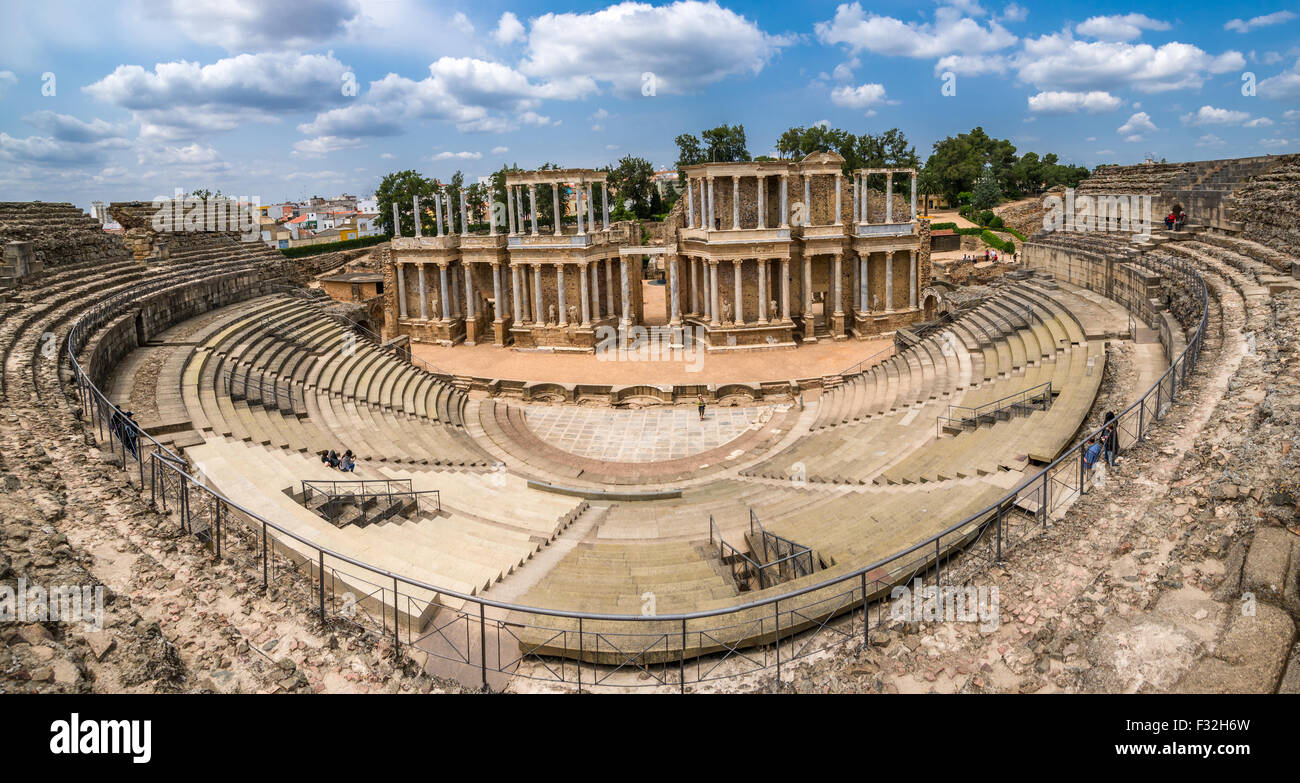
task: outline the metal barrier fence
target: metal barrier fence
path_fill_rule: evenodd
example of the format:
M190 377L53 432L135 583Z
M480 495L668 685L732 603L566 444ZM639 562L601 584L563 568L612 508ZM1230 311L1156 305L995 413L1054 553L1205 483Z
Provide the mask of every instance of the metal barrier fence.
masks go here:
M359 479L355 480L301 480L302 504L337 526L349 505L363 510L372 502L380 507L376 517L363 513L357 521L363 525L377 518L386 518L398 509L414 509L417 513L436 514L441 513L440 490L413 490L412 479ZM323 496L321 502L317 503L317 495Z
M1052 382L1048 381L978 406L948 405L944 415L936 416L936 438L946 429L962 430L977 429L982 423L995 423L1005 413L1007 417L1049 409L1053 400Z
M264 378L254 378L251 370L241 370L222 369L220 391L233 399L248 401L294 415L306 413L306 405L302 390L295 393L291 382L286 380L286 388L279 387L279 376L272 376L269 382Z
M122 455L122 468L153 506L211 547L215 556L259 576L264 588L273 588L321 618L393 639L399 652L406 646L423 650L435 664L455 670L462 683L478 676L486 687L490 673L576 686L661 687L686 688L775 670L777 678L792 661L858 638L852 623L831 623L845 614L861 619L861 643L869 646L871 630L887 621L891 588L908 583L963 584L1003 556L1005 548L1046 525L1050 516L1093 486L1095 468L1086 465L1082 443L1101 434L1100 428L991 505L888 557L776 594L712 610L669 614L607 614L522 606L411 579L320 546L212 489L201 473L189 471L185 462L129 420L107 428L107 447ZM1149 390L1116 418L1115 452L1120 454L1142 440L1151 425L1166 415L1200 356L1208 321L1208 294L1203 280L1188 263L1142 258L1153 270L1176 273L1199 297L1201 315L1187 346ZM118 412L80 367L76 359L88 335L128 301L158 287L148 283L95 304L73 327L66 342L76 393L87 421L105 439L105 424Z

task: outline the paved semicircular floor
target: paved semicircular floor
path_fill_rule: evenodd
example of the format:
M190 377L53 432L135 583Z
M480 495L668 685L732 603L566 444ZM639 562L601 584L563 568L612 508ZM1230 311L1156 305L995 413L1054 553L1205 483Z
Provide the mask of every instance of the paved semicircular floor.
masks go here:
M697 410L690 408L652 408L633 410L544 405L525 405L524 410L527 425L536 435L555 447L583 457L614 462L653 462L686 457L719 447L766 423L773 413L771 406L707 408L704 421L700 421Z

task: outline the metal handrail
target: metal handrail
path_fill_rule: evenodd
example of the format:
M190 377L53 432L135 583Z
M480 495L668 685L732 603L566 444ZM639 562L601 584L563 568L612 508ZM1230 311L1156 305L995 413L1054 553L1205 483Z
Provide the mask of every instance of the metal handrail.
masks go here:
M443 587L413 579L320 546L301 535L262 516L209 487L201 479L186 472L183 461L128 420L126 429L133 435L146 437L156 448L149 456L151 477L158 480L157 471L176 473L182 490L204 493L221 507L232 509L262 527L264 574L268 530L315 551L321 564L320 612L323 619L326 613L323 570L326 557L393 583L395 604L399 585L457 599L469 607L476 607L482 624L485 608L578 620L581 643L583 621L604 621L632 623L681 622L684 642L687 622L731 615L765 607L773 607L779 620L781 603L831 587L861 582L864 617L869 600L866 588L868 577L874 585L882 581L874 572L889 574L888 567L905 567L917 552L932 552L940 559L944 539L969 527L991 524L996 515L1000 560L1003 510L1020 499L1021 493L1042 483L1037 495L1044 525L1048 517L1051 490L1077 462L1079 473L1078 492L1086 491L1082 444L1101 434L1102 426L1084 436L1076 444L1034 475L1026 478L993 503L917 543L844 574L775 595L720 608L663 615L634 615L574 611L521 605ZM1141 256L1137 262L1157 271L1160 265L1180 273L1198 292L1202 312L1194 334L1168 368L1148 390L1119 414L1117 422L1137 418L1137 441L1142 439L1150 397L1156 398L1151 420L1161 420L1199 358L1208 324L1208 291L1203 278L1189 264L1175 259L1148 259ZM84 411L94 416L106 406L115 410L74 358L89 327L103 323L99 318L111 303L163 287L158 284L144 284L118 294L96 305L75 324L65 344ZM219 558L221 537L219 512L215 539ZM481 665L486 683L486 649L481 646ZM136 452L143 482L143 451ZM119 437L123 445L123 469L127 469L125 440ZM182 508L182 525L187 523L187 506ZM711 542L716 525L710 519Z
M976 427L989 416L995 416L1001 411L1008 408L1018 409L1032 402L1042 401L1045 409L1051 404L1053 397L1053 389L1051 380L975 407L948 404L945 415L936 416L936 429L939 430L946 423L958 422L963 429L970 425ZM968 415L953 415L954 411L970 411Z

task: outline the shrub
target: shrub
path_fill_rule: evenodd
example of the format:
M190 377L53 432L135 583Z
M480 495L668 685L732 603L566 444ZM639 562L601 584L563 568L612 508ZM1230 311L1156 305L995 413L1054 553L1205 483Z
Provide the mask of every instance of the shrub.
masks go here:
M286 258L296 258L338 251L368 247L389 241L389 237L385 235L374 236L336 242L301 246L279 249Z

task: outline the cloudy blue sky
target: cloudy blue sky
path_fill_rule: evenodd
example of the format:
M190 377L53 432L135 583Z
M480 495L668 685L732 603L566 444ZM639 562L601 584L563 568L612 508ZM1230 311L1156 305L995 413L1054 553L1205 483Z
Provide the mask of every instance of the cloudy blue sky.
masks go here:
M860 133L900 127L925 157L935 140L979 125L1025 150L1054 151L1074 163L1139 162L1148 153L1173 160L1300 152L1300 17L1289 3L1065 3L898 0L887 4L802 2L536 3L321 0L133 0L91 3L13 0L0 34L0 199L69 200L84 206L97 199L148 198L180 188L206 187L269 202L342 192L369 193L385 172L412 167L432 176L484 175L505 163L600 166L632 153L665 167L675 160L674 136L725 123L744 123L754 155L769 152L783 128L825 122Z

